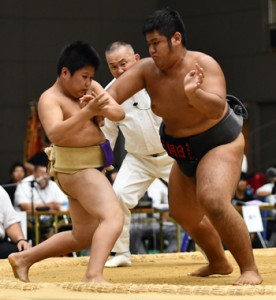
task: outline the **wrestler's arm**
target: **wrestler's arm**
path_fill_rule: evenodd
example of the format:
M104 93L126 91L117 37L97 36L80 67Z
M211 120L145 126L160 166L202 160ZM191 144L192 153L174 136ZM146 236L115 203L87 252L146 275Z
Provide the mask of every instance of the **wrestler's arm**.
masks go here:
M107 90L112 97L120 104L124 102L124 101L128 99L139 91L146 87L144 77L145 79L145 70L147 70L150 58L144 58L131 67L128 71L124 73L118 78L112 84Z
M102 115L112 121L120 121L125 118L125 113L122 107L114 100L110 94L106 92L106 91L97 81L93 80L93 84L92 87L94 92L98 95L102 93L103 93L107 96L108 100L108 103L103 110L103 114Z
M184 89L187 96L191 105L209 118L212 119L217 119L221 118L225 109L226 103L226 85L224 75L219 65L214 59L207 55L200 55L197 60L194 69L189 72L184 79Z
M102 107L102 111L101 115L111 120L112 121L119 121L123 119L124 119L125 115L124 111L120 105L112 98L110 94L105 91L105 90L97 81L93 80L91 84L90 93L80 98L81 106L83 107L91 104L88 103L92 101L94 101L97 96L102 94L104 99L106 100L104 105Z

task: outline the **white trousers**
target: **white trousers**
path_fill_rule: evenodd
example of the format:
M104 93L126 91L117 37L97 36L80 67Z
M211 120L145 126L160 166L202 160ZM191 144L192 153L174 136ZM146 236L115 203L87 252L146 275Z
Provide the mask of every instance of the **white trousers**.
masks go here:
M130 250L130 237L131 215L130 209L134 208L138 203L139 199L143 196L153 181L157 178L161 178L168 182L169 176L173 161L164 151L164 154L156 157L148 156L139 156L127 153L114 182L113 187L117 196L121 203L125 218L125 221L122 232L119 238L116 242L112 250L114 252L125 252Z

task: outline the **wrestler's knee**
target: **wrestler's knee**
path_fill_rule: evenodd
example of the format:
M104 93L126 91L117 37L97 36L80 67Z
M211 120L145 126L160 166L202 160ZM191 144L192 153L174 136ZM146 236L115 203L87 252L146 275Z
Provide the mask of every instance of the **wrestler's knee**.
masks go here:
M200 195L197 197L197 199L200 204L200 205L204 212L210 219L217 218L224 215L225 209L225 201L224 201L221 199L225 196L213 193L208 193L210 194L206 194Z
M72 232L73 238L75 242L80 249L83 249L91 246L92 234L85 234L82 230L82 232L73 230Z

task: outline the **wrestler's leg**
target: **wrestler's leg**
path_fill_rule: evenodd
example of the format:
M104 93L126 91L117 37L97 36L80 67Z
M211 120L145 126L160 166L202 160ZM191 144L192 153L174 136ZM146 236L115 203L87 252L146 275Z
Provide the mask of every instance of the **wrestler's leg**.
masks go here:
M63 174L60 178L64 189L72 196L79 195L79 200L74 200L70 199L70 210L73 226L73 231L65 231L54 235L42 243L26 251L12 254L9 257L9 261L13 269L14 275L22 281L29 281L28 275L28 271L31 265L46 258L61 255L69 252L78 251L91 245L92 240L92 249L90 262L84 280L87 281L104 281L102 274L104 264L108 256L115 241L119 235L122 228L123 220L120 206L110 184L104 175L96 170L87 170L71 175L67 175Z
M112 187L104 174L94 169L87 169L74 174L74 176L69 175L59 174L59 179L63 188L70 195L84 208L88 215L80 214L78 210L73 210L73 222L74 233L80 239L78 235L82 235L82 231L89 230L89 225L93 232L92 243L90 238L91 253L89 263L85 274L83 280L88 281L101 282L105 281L103 277L103 271L104 265L109 255L114 244L121 232L123 224L123 216L120 204L116 196ZM82 243L85 243L84 239L82 238Z
M170 214L189 234L196 243L203 250L209 261L208 265L190 274L190 275L201 276L208 276L212 274L228 274L232 272L233 268L226 258L220 237L212 225L204 215L204 213L196 198L196 179L194 178L188 177L181 172L176 162L173 166L169 182L169 198Z
M231 143L217 147L208 152L201 161L197 170L197 198L206 215L216 229L223 241L234 257L240 268L241 276L234 284L260 284L262 280L257 269L254 259L250 238L245 222L237 211L233 206L231 202L235 190L240 176L242 159L244 144L244 140L241 134L236 140ZM211 253L206 253L209 261L214 261L216 257Z
M77 200L69 199L70 205L70 213L73 225L74 225L74 231L66 231L58 233L41 243L30 249L29 250L11 254L8 258L13 270L15 277L20 279L22 281L29 281L28 274L28 270L33 264L46 258L58 256L72 252L77 252L87 247L90 247L93 234L98 224L98 222L90 216ZM78 217L82 215L82 219Z
M15 277L25 282L29 281L28 273L31 266L35 263L47 258L52 257L59 256L70 252L79 251L84 247L79 240L72 235L72 231L66 231L55 234L48 239L41 243L33 247L28 250L16 253L13 253L9 255L8 259L12 267ZM88 241L91 240L92 234L87 231L85 232L87 233L86 237Z

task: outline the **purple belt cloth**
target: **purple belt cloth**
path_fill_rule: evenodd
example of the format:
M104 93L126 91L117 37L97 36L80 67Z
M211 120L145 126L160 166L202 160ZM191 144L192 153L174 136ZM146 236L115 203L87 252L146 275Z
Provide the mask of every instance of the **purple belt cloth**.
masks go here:
M100 146L103 151L105 158L105 162L103 166L104 167L98 168L101 170L113 164L114 156L112 148L111 148L109 140L106 139L106 141L104 143L100 144Z

